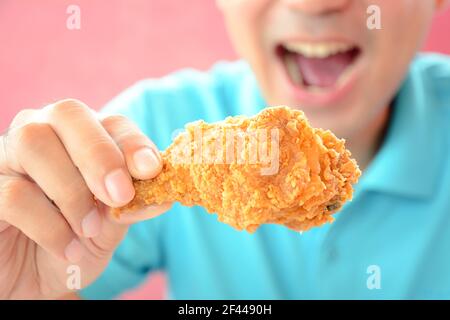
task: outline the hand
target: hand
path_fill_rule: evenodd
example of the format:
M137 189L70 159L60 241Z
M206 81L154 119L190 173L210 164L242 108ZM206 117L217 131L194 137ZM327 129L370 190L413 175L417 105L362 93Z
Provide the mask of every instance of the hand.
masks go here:
M16 116L6 134L0 137L0 298L56 298L69 292L67 285L67 267L72 264L78 265L81 271L82 288L96 279L106 266L114 250L126 233L129 224L161 214L170 208L170 203L152 207L146 210L118 218L109 213L109 208L122 206L131 201L135 193L131 178L148 179L156 176L161 170L161 160L156 147L131 121L121 116L111 116L100 120L98 115L84 104L75 100L63 100L39 110L24 110Z

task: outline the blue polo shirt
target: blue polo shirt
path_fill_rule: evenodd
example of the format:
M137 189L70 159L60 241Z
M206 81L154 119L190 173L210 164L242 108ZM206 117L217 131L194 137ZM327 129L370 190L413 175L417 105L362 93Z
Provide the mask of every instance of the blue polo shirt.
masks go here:
M132 226L103 274L91 285L79 293L85 298L110 299L142 283L152 271L163 270L168 276L169 298L180 299L347 299L407 299L450 298L450 58L436 55L421 55L414 60L393 105L392 117L385 140L380 150L356 186L355 197L335 217L335 222L300 234L278 225L264 225L253 234L238 231L218 221L216 215L209 214L201 207L189 208L176 203L169 212L159 217ZM246 63L220 63L206 73L187 69L157 80L144 80L119 96L104 111L108 113L121 113L134 120L147 135L163 150L169 145L174 134L188 122L200 119L215 121L237 114L253 115L266 105L260 94L252 72Z

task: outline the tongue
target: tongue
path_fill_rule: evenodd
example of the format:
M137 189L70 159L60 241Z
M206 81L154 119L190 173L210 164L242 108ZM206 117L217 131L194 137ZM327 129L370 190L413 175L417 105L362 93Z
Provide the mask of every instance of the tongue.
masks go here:
M304 84L307 86L326 87L330 87L336 84L340 76L343 72L353 61L355 55L350 51L348 52L341 53L325 58L308 58L301 55L297 55L297 60L303 79Z

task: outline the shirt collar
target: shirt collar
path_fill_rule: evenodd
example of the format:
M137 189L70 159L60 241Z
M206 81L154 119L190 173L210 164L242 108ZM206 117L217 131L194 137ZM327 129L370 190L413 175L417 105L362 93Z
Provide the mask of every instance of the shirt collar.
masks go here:
M359 183L356 187L356 191L369 190L415 198L427 198L431 196L437 181L439 172L439 159L441 161L438 131L433 125L435 116L430 105L431 101L427 87L426 79L422 78L421 70L412 65L395 101L392 107L391 117L385 140L376 156L362 176Z

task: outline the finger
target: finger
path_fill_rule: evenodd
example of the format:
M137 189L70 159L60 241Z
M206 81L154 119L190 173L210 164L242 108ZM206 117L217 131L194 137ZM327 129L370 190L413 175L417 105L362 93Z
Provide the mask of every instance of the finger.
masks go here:
M64 100L50 106L46 107L49 122L61 140L73 162L79 169L89 188L98 199L112 207L117 207L122 206L131 201L135 193L131 178L128 171L122 152L97 119L94 114L87 106L80 102L75 100Z
M8 141L11 134L13 132L18 128L37 119L36 115L36 110L28 109L23 109L15 116L10 126L4 133L0 138L0 172L8 174L20 173L24 174L23 170L17 162L10 158L11 156L12 150L7 148Z
M103 217L107 217L103 221L100 234L97 237L89 239L84 239L84 244L89 252L98 258L102 259L110 256L117 246L123 239L128 229L128 225L118 223L109 218L108 217L110 213L111 208L98 201L97 206L100 213Z
M169 210L172 204L168 203L157 206L151 206L138 212L125 216L124 214L122 219L118 218L111 212L111 208L101 203L98 203L98 208L101 214L108 218L103 220L102 230L99 236L91 239L87 239L83 242L88 251L98 258L108 258L123 239L130 224L153 218Z
M80 173L73 163L60 140L50 125L43 123L29 123L19 129L11 132L9 138L9 147L16 152L11 152L10 161L17 163L21 171L26 173L58 207L77 235L88 237L95 237L100 231L101 217L97 210L93 196Z
M148 206L144 208L134 212L129 212L121 214L119 216L112 214L108 215L109 218L118 223L125 224L132 224L146 220L154 218L168 211L172 207L173 203L168 202L160 205L154 205Z
M31 182L22 178L0 176L0 220L8 223L20 230L28 237L48 252L60 258L73 263L79 261L83 255L84 249L77 237L73 232L67 222L41 191L38 186Z
M6 141L8 132L5 132L4 134L0 136L0 172L6 174L8 171L8 166L6 145Z
M0 221L0 233L7 229L10 225L7 223L3 221Z
M121 116L109 116L102 120L103 126L122 151L125 157L128 169L132 176L137 179L149 179L154 177L162 170L162 163L161 158L157 149L153 142L139 130L139 128L131 121L125 117Z

